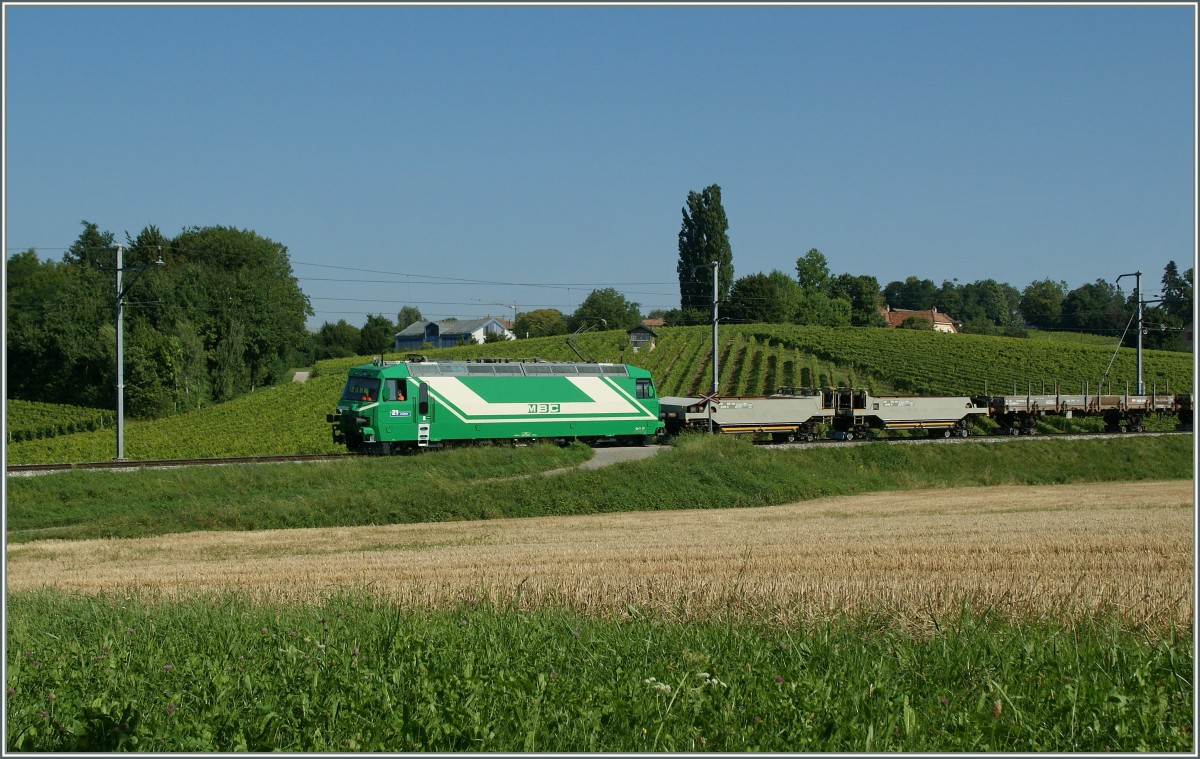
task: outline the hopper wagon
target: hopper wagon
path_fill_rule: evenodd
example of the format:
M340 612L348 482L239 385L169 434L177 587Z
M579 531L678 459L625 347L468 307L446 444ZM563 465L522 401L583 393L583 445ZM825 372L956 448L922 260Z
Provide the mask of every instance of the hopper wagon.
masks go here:
M376 361L351 368L335 411L326 417L334 440L352 452L384 455L468 443L500 443L515 444L544 440L564 444L575 440L591 444L645 445L662 432L659 403L649 371L627 364L552 362L529 360L478 359L467 361L428 361L417 355L403 361Z

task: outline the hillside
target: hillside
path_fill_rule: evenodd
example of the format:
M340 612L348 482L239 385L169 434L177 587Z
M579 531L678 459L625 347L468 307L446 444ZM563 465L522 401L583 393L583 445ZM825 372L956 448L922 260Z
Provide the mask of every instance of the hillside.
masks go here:
M1057 381L1064 392L1081 392L1085 382L1093 394L1107 373L1104 389L1120 393L1135 382L1135 350L1121 349L1114 359L1112 348L1081 343L867 328L829 328L755 324L720 328L720 391L723 396L767 394L781 387L843 385L867 387L878 393L966 394L1024 392L1027 387L1052 389ZM336 452L344 450L332 443L325 417L337 401L347 368L371 359L357 357L319 362L307 382L270 387L215 407L155 421L126 420L125 457L142 459ZM574 338L580 352L588 359L632 363L652 371L660 395L691 395L710 387L710 327L659 328L656 349L633 354L624 331L590 333ZM6 456L9 464L112 460L115 454L115 434L110 428L9 443ZM429 351L429 358L464 358L480 356L579 360L562 336ZM1192 354L1145 350L1143 375L1147 390L1190 392L1193 381ZM21 404L7 407L9 430ZM74 415L77 410L63 406L63 415Z

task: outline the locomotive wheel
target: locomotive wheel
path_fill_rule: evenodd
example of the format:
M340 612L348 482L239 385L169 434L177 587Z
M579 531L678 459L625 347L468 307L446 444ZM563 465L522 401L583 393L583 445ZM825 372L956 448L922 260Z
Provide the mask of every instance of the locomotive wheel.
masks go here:
M855 434L851 431L847 431L844 436L845 441L850 441L854 440Z
M804 436L806 442L813 442L815 438L815 437L814 433L810 432Z

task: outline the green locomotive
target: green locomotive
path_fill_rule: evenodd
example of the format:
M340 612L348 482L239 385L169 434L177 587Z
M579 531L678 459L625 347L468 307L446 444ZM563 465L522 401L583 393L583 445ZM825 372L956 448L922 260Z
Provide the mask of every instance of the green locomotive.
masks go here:
M543 439L563 443L577 440L590 444L645 445L663 431L659 405L649 371L624 364L581 363L479 359L468 361L429 361L414 355L405 361L378 361L351 368L335 413L327 415L335 444L345 444L351 452L383 455L464 443L487 442L518 443Z

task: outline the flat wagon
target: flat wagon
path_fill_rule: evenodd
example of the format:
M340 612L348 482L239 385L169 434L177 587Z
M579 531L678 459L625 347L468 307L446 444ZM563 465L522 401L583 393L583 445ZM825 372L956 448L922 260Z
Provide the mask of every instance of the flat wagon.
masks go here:
M1162 394L1155 392L1148 394L1091 394L1086 392L1078 394L1033 394L995 395L982 399L988 404L990 415L1000 424L1002 432L1009 434L1034 434L1037 419L1049 415L1057 415L1069 418L1075 416L1097 416L1103 418L1107 432L1139 432L1145 430L1144 423L1146 417L1153 415L1175 415L1179 421L1178 429L1190 431L1193 427L1193 414L1191 394Z

